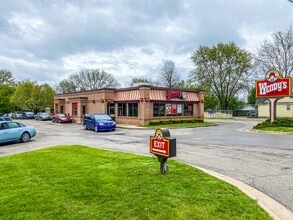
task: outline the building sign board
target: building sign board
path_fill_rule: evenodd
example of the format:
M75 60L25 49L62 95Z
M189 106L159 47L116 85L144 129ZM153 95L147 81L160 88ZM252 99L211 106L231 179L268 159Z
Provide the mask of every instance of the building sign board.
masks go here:
M177 104L177 112L178 114L182 114L182 104Z
M169 115L170 115L172 110L171 109L171 104L166 104L166 114Z
M172 114L175 115L177 114L177 105L176 104L172 104Z
M291 82L291 78L280 78L279 72L276 70L271 70L266 73L266 76L264 80L262 80L256 81L256 96L257 98L268 97L284 97L291 96L291 89L292 91Z
M186 92L171 90L167 90L167 98L170 99L174 98L176 97L181 98L185 100L187 98L187 94Z

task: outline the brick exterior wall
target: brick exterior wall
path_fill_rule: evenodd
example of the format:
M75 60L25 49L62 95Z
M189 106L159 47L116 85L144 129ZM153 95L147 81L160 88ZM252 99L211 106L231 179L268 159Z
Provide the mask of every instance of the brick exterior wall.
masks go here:
M154 101L150 100L150 91L153 87L145 86L141 86L143 87L129 88L129 91L138 90L138 92L131 92L136 95L135 100L121 100L119 101L115 100L119 91L122 91L124 95L127 89L104 89L93 91L78 92L74 93L62 94L56 94L54 101L54 111L56 114L56 102L58 105L58 112L68 114L73 117L73 122L81 123L85 114L92 113L103 113L107 114L107 104L110 103L124 102L126 103L129 101L138 103L138 117L132 117L118 116L118 108L116 103L115 106L115 119L116 123L126 124L141 125L149 125L150 120L163 120L180 118L184 119L191 118L204 118L204 91L186 91L189 92L196 93L199 101L193 103L193 116L159 117L153 117L153 103ZM72 107L73 103L77 103L77 115L73 115ZM160 89L164 92L166 92L166 88L155 88L156 90ZM85 113L83 113L83 106L85 106ZM171 100L165 100L166 103ZM184 101L179 102L184 104ZM63 112L60 111L63 107Z

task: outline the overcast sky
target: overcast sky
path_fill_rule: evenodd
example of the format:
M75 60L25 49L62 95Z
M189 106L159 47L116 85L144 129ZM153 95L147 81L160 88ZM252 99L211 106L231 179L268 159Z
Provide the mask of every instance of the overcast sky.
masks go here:
M99 68L111 73L124 86L134 77L141 76L159 80L158 76L164 60L173 60L182 79L186 80L193 67L190 58L192 52L196 50L199 45L214 45L220 42L227 43L233 40L238 46L252 50L260 44L264 39L269 38L272 33L279 30L284 31L293 23L293 4L286 0L161 0L114 0L97 0L93 1L85 0L68 1L54 0L0 0L0 69L9 69L17 80L30 79L39 81L39 83L49 83L52 87L70 74L85 68Z

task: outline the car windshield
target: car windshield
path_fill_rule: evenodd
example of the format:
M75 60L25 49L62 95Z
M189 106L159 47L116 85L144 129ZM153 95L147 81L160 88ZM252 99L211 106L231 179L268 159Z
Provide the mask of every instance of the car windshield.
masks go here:
M26 112L26 114L30 115L34 114L31 112Z
M60 114L57 116L62 117L67 117L67 115L65 114Z
M103 121L112 120L108 115L94 115L96 121Z
M40 115L44 116L48 116L50 114L46 113L40 113Z
M5 117L4 120L8 121L12 121L12 119L8 117Z

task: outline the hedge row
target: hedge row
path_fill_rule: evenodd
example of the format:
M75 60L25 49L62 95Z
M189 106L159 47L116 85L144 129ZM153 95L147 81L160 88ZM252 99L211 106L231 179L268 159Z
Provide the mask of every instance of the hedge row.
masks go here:
M293 127L293 118L283 117L285 118L278 118L271 123L269 121L269 119L268 119L265 121L256 125L255 127L254 125L254 129L259 129L269 127Z
M163 124L161 125L172 124L188 123L195 123L204 122L204 120L202 119L178 119L174 120L176 119L170 119L172 120L156 121L150 121L150 125L158 125Z

